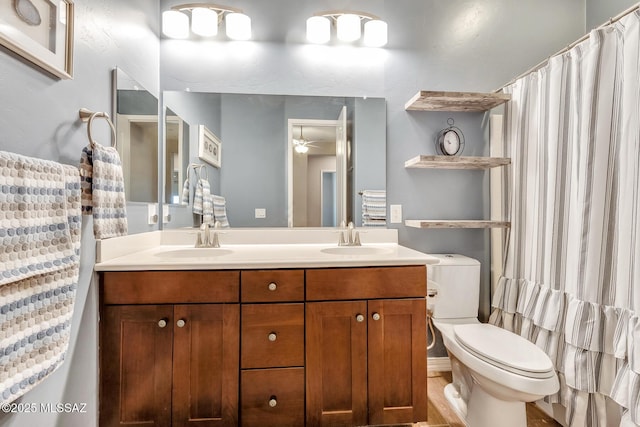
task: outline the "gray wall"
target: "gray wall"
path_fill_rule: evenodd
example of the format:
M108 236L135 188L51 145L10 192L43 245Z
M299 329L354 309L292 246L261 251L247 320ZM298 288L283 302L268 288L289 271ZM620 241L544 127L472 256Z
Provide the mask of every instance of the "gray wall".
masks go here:
M635 0L586 0L586 30L587 32L606 22L611 18L614 17L626 9L639 3Z
M112 113L112 68L120 66L135 79L157 94L158 82L158 14L156 2L147 0L75 0L75 25L74 80L60 80L53 78L0 48L0 150L71 164L78 164L82 148L88 144L86 125L78 120L78 110L82 107ZM86 427L97 425L97 293L95 284L91 282L95 251L91 219L85 219L82 230L81 265L80 278L72 323L70 347L64 365L20 400L24 403L87 403L85 414L0 414L0 425L13 427L42 426ZM110 137L107 124L96 119L93 132L98 141L109 141ZM131 231L145 231L144 216L136 215L134 207L129 210Z

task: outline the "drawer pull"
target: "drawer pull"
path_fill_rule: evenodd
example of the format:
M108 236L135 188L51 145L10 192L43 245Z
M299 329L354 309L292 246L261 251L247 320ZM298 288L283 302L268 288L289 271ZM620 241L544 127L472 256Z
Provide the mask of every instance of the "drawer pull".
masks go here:
M276 341L277 337L276 333L273 332L268 335L269 342L270 341L272 342Z
M277 288L277 284L275 282L271 282L270 284L269 282L268 289L271 291L275 291Z
M360 314L357 314L356 317L356 321L359 322L363 322L365 318L364 315Z
M376 321L380 320L381 316L379 313L375 312L372 315L373 320Z
M176 323L179 328L180 328L184 327L186 323L185 320L181 319L179 319Z
M268 403L271 408L275 408L277 405L277 401L276 396L271 396L271 397Z
M158 326L161 328L165 328L167 325L167 319L163 319L165 318L158 320Z

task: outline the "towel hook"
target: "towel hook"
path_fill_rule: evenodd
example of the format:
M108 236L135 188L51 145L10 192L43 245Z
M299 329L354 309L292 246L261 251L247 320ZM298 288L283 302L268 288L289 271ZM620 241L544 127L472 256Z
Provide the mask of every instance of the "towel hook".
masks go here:
M115 127L109 116L106 112L94 112L85 108L81 108L79 111L79 116L82 121L87 122L87 130L88 138L92 146L98 143L93 139L91 129L93 119L97 117L105 119L109 125L111 130L112 136L111 146L114 148L117 148L117 136Z

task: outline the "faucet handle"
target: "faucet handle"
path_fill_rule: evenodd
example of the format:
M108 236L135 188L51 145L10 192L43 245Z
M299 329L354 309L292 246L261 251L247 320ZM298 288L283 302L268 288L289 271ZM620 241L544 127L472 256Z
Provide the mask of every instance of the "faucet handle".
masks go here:
M195 246L196 248L200 248L205 247L205 242L203 242L203 233L199 232L198 231ZM206 236L205 239L206 241Z
M338 244L339 246L343 246L346 245L345 239L344 237L344 233L341 231L339 231L339 240Z
M357 246L361 246L360 236L359 231L355 231L355 235L353 243L353 245Z
M209 247L218 248L220 247L219 238L218 233L214 231L212 236L210 236Z

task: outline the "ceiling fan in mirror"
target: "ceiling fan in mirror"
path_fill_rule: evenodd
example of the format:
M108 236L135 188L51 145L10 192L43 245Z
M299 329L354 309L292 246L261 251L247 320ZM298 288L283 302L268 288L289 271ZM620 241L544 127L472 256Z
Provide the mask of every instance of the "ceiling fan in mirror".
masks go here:
M297 139L295 138L293 139L294 149L297 153L303 154L307 153L310 147L314 147L313 143L317 141L310 141L304 138L303 135L303 128L304 127L300 126L300 134L299 132L300 137Z

